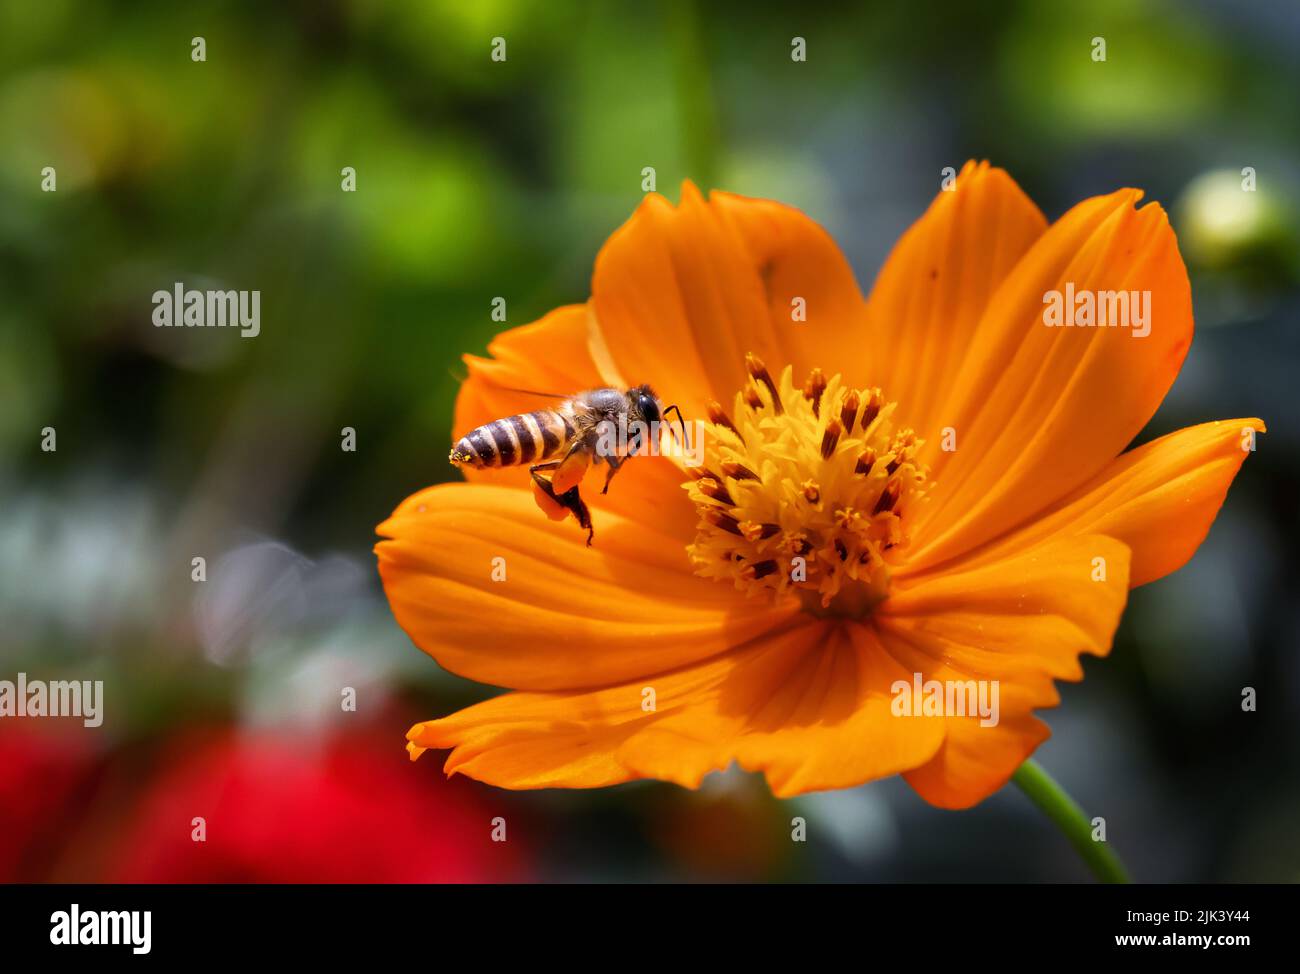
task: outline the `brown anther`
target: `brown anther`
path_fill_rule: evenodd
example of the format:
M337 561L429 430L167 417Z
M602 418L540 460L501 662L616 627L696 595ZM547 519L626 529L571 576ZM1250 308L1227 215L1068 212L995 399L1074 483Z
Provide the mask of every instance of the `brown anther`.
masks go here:
M709 421L715 425L724 427L736 436L743 444L744 440L739 431L727 415L720 404L715 401L710 401L707 406L707 410Z
M903 459L901 455L898 455L886 465L886 471L889 476L893 474L900 468Z
M743 568L740 573L741 577L750 580L754 580L761 579L774 573L777 569L777 561L768 559L760 562L752 563Z
M756 411L762 410L764 405L756 389L753 385L747 385L743 391L743 396L746 403L750 408Z
M819 503L821 495L819 486L812 480L806 480L802 486L802 493L805 499L811 504L815 504Z
M873 510L873 514L878 514L891 510L898 500L901 492L901 487L898 481L891 480L887 484L880 496Z
M724 461L720 467L724 475L738 481L743 480L759 480L759 476L740 463L733 461Z
M833 417L828 423L821 444L821 454L824 459L829 459L833 452L843 431L840 421Z
M790 550L797 555L804 556L810 553L813 549L814 545L807 538L800 538L790 545Z
M739 536L743 535L737 519L725 513L719 508L707 508L701 512L701 517L707 522L720 529Z
M882 406L882 397L879 389L873 389L869 394L867 401L863 409L861 419L861 425L864 431L868 429L871 423L875 420L879 413Z
M803 387L803 394L805 398L811 401L814 415L820 417L820 404L822 396L827 386L827 382L820 368L814 368L810 373Z
M746 353L746 367L750 375L765 386L771 395L774 412L779 415L783 413L783 407L778 390L762 360L751 353Z
M834 542L834 546L838 554L841 561L847 560L848 554L847 548L842 540L837 537Z
M844 399L840 416L844 429L852 431L860 401L858 392L851 389Z
M876 460L875 450L871 448L867 448L859 457L855 466L855 473L864 475L869 473Z
M701 493L726 505L730 506L734 505L734 501L722 483L712 477L705 477L698 482Z

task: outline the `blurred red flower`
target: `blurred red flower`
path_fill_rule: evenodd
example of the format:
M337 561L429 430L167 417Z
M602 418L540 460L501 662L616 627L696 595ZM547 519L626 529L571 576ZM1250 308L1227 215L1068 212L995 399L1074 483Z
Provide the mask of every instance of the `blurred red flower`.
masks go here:
M480 797L488 791L420 773L386 739L360 735L309 743L263 732L253 737L224 733L180 749L149 787L132 816L108 879L123 882L384 882L491 882L524 879L527 858L512 833L506 842L492 842L493 819L507 810L488 807ZM197 840L200 818L204 839Z
M79 814L83 787L89 784L98 765L93 747L74 731L48 727L38 730L28 721L7 716L0 732L0 882L31 882L43 878L62 841L66 829Z

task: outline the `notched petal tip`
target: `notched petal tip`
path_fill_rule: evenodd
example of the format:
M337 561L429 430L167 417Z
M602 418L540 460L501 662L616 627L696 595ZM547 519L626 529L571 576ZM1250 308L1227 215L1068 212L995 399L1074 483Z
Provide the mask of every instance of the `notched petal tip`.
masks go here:
M409 757L412 762L416 761L428 748L419 743L426 724L422 722L415 725L408 730L406 747Z

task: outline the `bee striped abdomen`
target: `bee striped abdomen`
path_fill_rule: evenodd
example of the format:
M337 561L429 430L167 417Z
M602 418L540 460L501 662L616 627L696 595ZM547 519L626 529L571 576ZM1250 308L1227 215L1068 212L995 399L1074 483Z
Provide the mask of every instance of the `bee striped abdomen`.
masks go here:
M454 463L464 463L473 467L501 467L531 463L549 458L558 452L573 436L574 428L568 417L556 410L539 410L530 413L514 415L482 425L457 441L451 452L450 460Z

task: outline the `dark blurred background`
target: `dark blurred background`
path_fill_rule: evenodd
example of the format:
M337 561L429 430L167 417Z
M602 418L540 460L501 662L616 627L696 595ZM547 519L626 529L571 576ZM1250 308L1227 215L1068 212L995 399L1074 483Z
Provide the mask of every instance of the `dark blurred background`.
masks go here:
M1300 429L1297 425L1300 9L1293 0L1092 0L1077 2L801 4L767 12L749 3L376 2L185 3L0 0L0 678L105 680L105 724L7 719L0 725L0 879L476 879L1083 880L1087 875L1066 844L1012 788L964 814L931 809L898 780L778 803L753 775L713 775L699 794L651 782L597 792L512 794L441 775L437 756L406 764L405 728L492 692L441 672L392 622L373 566L373 526L414 489L455 475L444 460L461 353L481 353L496 330L490 301L505 296L510 327L586 297L595 252L640 201L643 166L673 200L682 179L797 205L826 226L848 254L865 292L894 240L930 203L944 168L978 156L1008 169L1051 220L1086 196L1135 185L1170 209L1193 283L1198 334L1181 377L1144 438L1200 421L1260 415L1270 424L1197 558L1178 574L1134 593L1111 658L1086 662L1087 682L1065 688L1040 759L1093 815L1140 880L1300 880L1300 614L1298 610ZM194 288L261 289L261 336L151 326L151 294L179 280ZM809 842L790 842L791 816L808 818ZM495 816L511 822L508 843L487 840ZM207 844L191 842L191 816L209 819ZM356 193L340 191L342 167L356 167ZM40 450L42 428L57 429L57 453ZM1258 712L1241 711L1244 686L1257 688ZM356 688L357 712L340 709L342 686ZM57 192L40 191L44 166L56 167ZM191 581L193 557L207 559L207 582ZM1242 168L1256 170L1257 192L1241 192ZM356 429L356 452L339 448L342 428ZM807 61L791 61L793 37L806 39ZM194 36L206 40L206 62L190 60ZM1093 37L1105 37L1107 61L1092 60ZM489 57L496 36L507 40L504 63Z

